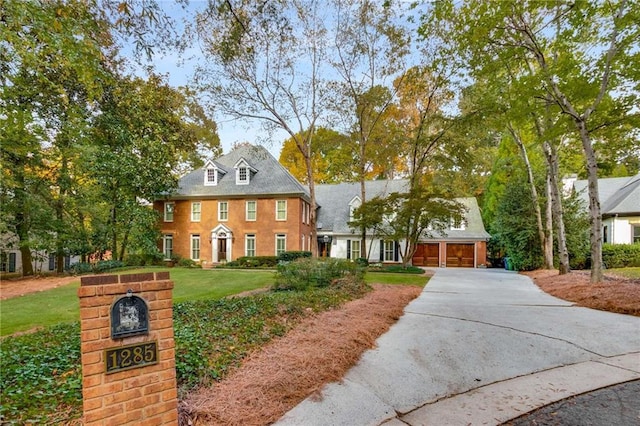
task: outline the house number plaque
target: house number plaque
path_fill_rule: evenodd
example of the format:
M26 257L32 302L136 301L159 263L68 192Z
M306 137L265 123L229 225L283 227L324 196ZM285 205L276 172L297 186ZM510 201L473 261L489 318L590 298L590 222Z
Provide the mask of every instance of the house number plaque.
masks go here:
M142 343L129 345L105 350L105 366L107 374L130 369L142 367L158 363L158 350L157 341L151 341Z

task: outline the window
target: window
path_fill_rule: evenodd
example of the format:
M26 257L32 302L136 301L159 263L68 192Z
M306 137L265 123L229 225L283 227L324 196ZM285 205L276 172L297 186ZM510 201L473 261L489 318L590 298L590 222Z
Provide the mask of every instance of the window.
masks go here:
M256 254L256 239L255 234L248 234L246 235L245 236L245 256L255 256Z
M228 219L228 202L226 201L219 201L218 204L218 220L221 221L227 221Z
M167 222L173 222L174 217L175 203L173 202L165 202L164 207L164 221Z
M173 255L173 235L169 234L165 234L163 237L163 250L164 258L167 259L171 259Z
M360 244L361 246L360 240L347 240L347 258L350 259L355 260L359 258L360 258Z
M632 241L635 245L636 244L640 243L640 226L633 226L633 236Z
M201 203L199 202L193 202L191 205L191 221L194 222L199 222L201 219Z
M3 272L16 272L16 253L11 253L1 252L1 263L0 270Z
M255 201L247 201L246 204L246 220L249 221L255 221L256 219L257 207L257 202Z
M205 178L204 185L207 186L212 186L217 185L217 171L214 167L210 167L205 170Z
M287 201L285 200L277 200L276 203L276 220L281 221L286 221L287 217Z
M361 206L362 203L360 197L356 196L351 200L349 204L350 220L354 220L354 212L357 208Z
M395 241L384 241L384 261L395 261Z
M197 235L191 235L191 259L194 260L199 260L200 258L200 235L195 234Z
M245 184L249 182L248 175L248 171L247 167L239 167L238 170L238 183L243 184Z
M463 230L466 228L466 224L463 218L461 217L453 217L455 218L451 218L450 225L450 229L453 230Z
M286 251L286 235L284 234L277 234L276 237L276 242L275 255L277 256Z

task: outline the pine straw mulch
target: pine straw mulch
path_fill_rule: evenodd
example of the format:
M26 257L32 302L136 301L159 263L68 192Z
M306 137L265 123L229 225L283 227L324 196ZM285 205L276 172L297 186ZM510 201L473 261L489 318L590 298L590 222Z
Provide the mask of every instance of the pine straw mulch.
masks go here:
M602 283L590 284L590 271L572 271L568 274L560 275L557 270L538 270L522 273L528 276L544 291L556 297L573 302L579 306L619 313L640 316L640 279L632 279L606 274Z
M240 367L220 382L209 388L202 388L182 398L179 409L181 425L266 425L274 422L307 397L319 391L324 384L339 380L358 360L364 351L373 347L377 338L402 316L404 307L421 293L422 287L411 286L374 285L374 290L362 298L349 302L337 309L320 313L306 319L284 337L275 340L249 356Z

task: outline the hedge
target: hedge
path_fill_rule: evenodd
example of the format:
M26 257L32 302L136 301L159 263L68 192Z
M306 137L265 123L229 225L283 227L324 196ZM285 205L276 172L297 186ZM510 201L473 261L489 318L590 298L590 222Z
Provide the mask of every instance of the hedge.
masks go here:
M636 267L640 267L640 244L614 244L604 243L602 255L605 267L609 269L613 268Z

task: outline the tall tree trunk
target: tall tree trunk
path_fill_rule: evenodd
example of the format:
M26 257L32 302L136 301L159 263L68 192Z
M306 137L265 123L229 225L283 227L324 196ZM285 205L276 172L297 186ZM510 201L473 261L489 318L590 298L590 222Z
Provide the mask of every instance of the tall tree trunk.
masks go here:
M546 240L545 231L542 222L542 216L540 207L538 194L535 186L535 182L532 168L528 156L526 148L519 135L509 122L508 129L519 149L526 167L535 215L538 233L540 241L540 247L541 251L545 257L544 262L545 266L549 264L553 265L553 257L551 256L550 262L547 258L546 247Z
M557 150L554 145L546 140L543 145L547 165L550 175L550 181L551 187L550 189L551 201L556 228L558 250L559 266L559 271L560 275L567 274L570 270L570 262L566 240L566 234L565 230L561 190L559 185L560 179L558 167L559 162Z
M19 246L21 255L22 267L22 276L30 276L34 274L31 251L29 240L30 222L30 218L27 212L27 191L25 187L25 179L21 167L24 167L24 164L20 164L17 168L16 179L17 185L15 195L16 207L16 231L19 241Z
M587 169L589 204L590 235L591 253L591 271L590 282L595 283L602 282L603 278L602 239L602 223L601 208L599 200L598 179L598 168L589 132L584 120L576 120L576 124L579 130L586 159Z
M545 214L545 224L544 231L545 235L544 246L544 253L545 269L554 269L553 256L553 223L551 185L551 173L547 168L545 189L546 191Z

